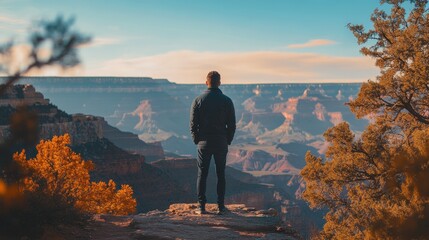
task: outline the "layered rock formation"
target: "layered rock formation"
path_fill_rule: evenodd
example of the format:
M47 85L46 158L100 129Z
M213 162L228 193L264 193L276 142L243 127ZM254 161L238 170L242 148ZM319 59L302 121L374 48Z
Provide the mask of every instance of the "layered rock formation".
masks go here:
M21 81L33 83L46 95L68 112L92 114L103 116L109 124L123 130L133 132L146 142L157 142L161 141L166 151L182 155L190 155L195 156L195 149L190 139L188 127L189 115L189 108L193 99L204 90L205 85L179 85L160 79L143 78L83 77L76 78L68 77L62 78L52 77L50 78L26 78ZM367 124L367 120L356 120L344 103L355 96L359 89L360 84L264 84L258 85L250 84L248 85L222 85L222 91L231 97L235 104L238 123L237 137L233 144L247 144L271 146L275 146L279 143L296 143L315 147L322 146L317 151L323 153L323 144L318 143L325 141L321 135L326 129L342 121L350 122L352 130L359 131Z
M39 92L36 92L34 87L28 84L18 88L9 88L1 95L0 96L0 106L7 106L16 107L24 105L46 105L50 104L48 99L44 99L43 95Z
M133 154L139 154L144 156L149 160L156 160L164 158L164 153L160 143L154 143L148 144L139 139L137 135L127 132L123 132L116 128L109 125L103 118L90 115L80 114L76 114L70 115L61 110L56 106L51 104L40 92L36 92L33 86L29 85L17 85L6 90L6 94L1 96L0 108L0 112L3 113L0 119L0 141L7 137L10 117L17 107L26 106L29 110L37 113L39 124L39 133L41 139L49 139L57 135L61 135L67 133L71 136L72 144L77 145L93 142L95 142L99 139L105 138L122 148Z
M46 99L32 87L27 85L16 85L9 89L1 107L0 112L5 113L0 116L0 122L6 123L0 126L0 142L4 141L9 135L9 121L16 108L25 103L26 110L37 113L39 128L39 139L49 139L56 135L68 134L71 136L72 148L86 159L94 162L96 166L95 170L91 175L93 179L106 181L112 179L118 184L128 184L133 187L138 203L138 210L143 211L158 208L167 208L174 199L169 196L183 196L182 200L187 200L191 197L183 193L183 189L160 170L146 163L145 154L152 160L163 159L164 155L162 148L159 144L148 144L140 140L135 134L123 132L107 124L105 120L101 117L80 114L70 115L60 110ZM124 147L124 149L118 148L114 143ZM26 96L32 96L30 100L26 100Z
M299 174L299 169L291 164L288 157L287 152L281 153L272 153L258 149L254 150L242 148L231 148L228 153L228 166L245 171L256 171L279 172L285 172L293 174ZM296 164L300 166L303 164L299 163L300 164Z

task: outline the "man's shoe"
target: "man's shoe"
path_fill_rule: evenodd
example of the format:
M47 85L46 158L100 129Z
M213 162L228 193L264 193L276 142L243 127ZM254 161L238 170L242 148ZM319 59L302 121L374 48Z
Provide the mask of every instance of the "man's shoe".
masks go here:
M205 209L204 207L199 207L195 212L196 214L201 215L208 214L208 213Z
M219 205L218 208L217 214L220 215L222 215L227 213L230 211L223 205Z

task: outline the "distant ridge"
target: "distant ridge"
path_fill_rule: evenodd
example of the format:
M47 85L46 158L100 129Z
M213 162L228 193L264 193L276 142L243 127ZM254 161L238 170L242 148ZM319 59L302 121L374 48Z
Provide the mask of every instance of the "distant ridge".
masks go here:
M52 83L60 82L64 84L69 82L78 83L102 83L106 82L113 83L150 83L175 84L165 79L159 79L148 77L123 77L101 76L80 77L74 76L46 76L36 77L30 76L32 77L23 77L20 79L20 83L33 83L37 82ZM4 82L8 77L0 77L0 82Z
M102 83L106 82L115 83L148 83L163 84L186 85L204 85L204 78L201 79L201 83L176 83L164 78L141 77L137 77L103 76L27 76L20 79L20 83L30 83L32 84L41 82L46 83L53 83L57 82L66 83L70 82L79 83L83 83L87 82L94 83ZM294 86L298 85L305 86L315 86L319 85L328 86L359 86L363 83L349 82L307 82L299 83L295 82L273 83L228 83L222 85L228 85L235 86L233 85L264 86L289 85ZM4 76L0 76L0 84L4 82L8 78Z

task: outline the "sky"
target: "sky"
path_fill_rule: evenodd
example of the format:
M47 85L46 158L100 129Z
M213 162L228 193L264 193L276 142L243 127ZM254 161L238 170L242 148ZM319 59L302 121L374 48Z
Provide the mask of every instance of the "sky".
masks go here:
M355 38L347 27L347 23L362 24L371 28L370 15L380 3L376 0L246 0L88 0L0 0L0 42L12 38L19 44L25 45L26 38L30 25L39 19L52 19L59 15L76 18L75 29L92 37L92 42L79 50L82 65L73 71L61 72L52 69L36 73L43 75L106 76L128 76L164 78L177 83L204 83L207 72L217 70L222 74L222 83L309 83L332 82L363 82L374 78L379 73L372 59L362 56Z

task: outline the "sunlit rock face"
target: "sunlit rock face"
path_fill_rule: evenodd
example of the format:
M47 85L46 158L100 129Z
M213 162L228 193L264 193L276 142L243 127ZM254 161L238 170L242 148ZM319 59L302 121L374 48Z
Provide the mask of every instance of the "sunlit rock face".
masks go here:
M228 153L228 165L237 169L245 171L260 171L281 172L285 172L295 174L299 172L296 167L292 166L288 160L288 156L286 155L274 154L276 153L271 154L265 151L259 150L254 151L243 149L231 149Z
M325 121L325 116L327 113L326 109L321 103L317 103L315 106L313 113L319 121Z

